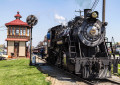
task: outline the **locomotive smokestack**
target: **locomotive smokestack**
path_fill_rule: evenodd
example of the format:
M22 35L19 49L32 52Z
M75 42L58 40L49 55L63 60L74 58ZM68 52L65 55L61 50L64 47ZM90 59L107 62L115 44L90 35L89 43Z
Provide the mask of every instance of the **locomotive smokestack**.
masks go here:
M103 9L102 18L102 22L105 23L105 10L106 0L103 0Z
M92 11L91 9L84 9L84 18L86 18L88 13Z

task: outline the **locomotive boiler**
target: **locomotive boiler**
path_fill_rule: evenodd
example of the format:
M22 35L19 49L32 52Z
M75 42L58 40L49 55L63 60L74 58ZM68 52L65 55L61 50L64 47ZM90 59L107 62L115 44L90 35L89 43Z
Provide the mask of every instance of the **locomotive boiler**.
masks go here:
M96 11L92 11L91 9L85 9L84 12L84 16L77 16L71 21L69 21L67 26L58 25L58 26L53 27L50 29L49 30L47 36L48 40L48 53L47 62L57 66L61 68L65 69L72 73L76 74L82 77L83 78L106 78L111 77L111 69L112 61L109 53L108 52L107 46L105 40L106 28L107 24L105 21L104 23L102 22L98 19L99 15L100 14Z

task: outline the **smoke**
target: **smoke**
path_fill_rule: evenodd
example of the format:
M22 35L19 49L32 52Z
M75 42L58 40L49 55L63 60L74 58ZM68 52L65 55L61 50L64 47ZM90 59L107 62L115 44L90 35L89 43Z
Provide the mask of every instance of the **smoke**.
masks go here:
M65 20L66 19L62 16L57 15L59 14L55 14L55 19L61 20Z
M67 21L64 17L57 14L54 15L55 21L56 21L61 24L65 26L67 25Z
M93 0L75 0L76 3L81 7L85 9L89 9L91 7L92 1Z

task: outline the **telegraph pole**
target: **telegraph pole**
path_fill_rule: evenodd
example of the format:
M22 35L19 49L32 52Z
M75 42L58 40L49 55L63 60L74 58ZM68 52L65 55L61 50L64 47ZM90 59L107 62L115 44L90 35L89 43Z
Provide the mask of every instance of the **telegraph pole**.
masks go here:
M79 12L80 14L80 16L82 16L82 12L85 12L80 10L78 11L75 10L75 12Z

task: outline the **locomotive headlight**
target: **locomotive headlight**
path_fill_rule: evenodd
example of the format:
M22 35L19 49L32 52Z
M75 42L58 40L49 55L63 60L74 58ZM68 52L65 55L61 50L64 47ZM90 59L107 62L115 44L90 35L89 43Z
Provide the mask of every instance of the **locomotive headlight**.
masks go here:
M97 18L98 16L99 15L95 12L92 13L92 18Z

